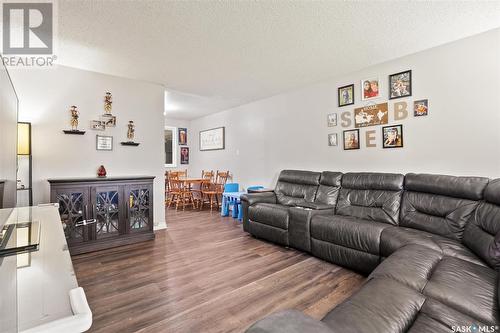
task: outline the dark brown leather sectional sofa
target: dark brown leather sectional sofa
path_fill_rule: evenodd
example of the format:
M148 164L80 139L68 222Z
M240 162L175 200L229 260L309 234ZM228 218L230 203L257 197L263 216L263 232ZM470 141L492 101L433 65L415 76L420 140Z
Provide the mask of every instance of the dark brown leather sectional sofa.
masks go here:
M500 265L500 181L479 177L460 177L424 174L407 174L318 172L283 170L280 175L274 192L243 195L243 229L256 237L308 252L317 257L368 275L367 281L357 293L335 308L319 322L295 310L279 312L263 319L251 326L246 332L257 333L340 332L344 333L375 332L385 333L408 332L458 332L469 329L473 332L500 332L498 269Z

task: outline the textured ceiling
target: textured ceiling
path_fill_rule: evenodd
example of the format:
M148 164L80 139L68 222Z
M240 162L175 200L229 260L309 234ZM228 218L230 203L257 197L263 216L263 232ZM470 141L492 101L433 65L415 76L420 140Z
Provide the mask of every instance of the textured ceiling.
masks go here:
M60 64L114 75L149 81L161 84L171 91L166 98L167 117L190 119L225 109L349 72L485 31L500 26L500 1L410 1L314 1L102 1L60 0L58 8L59 45L58 56Z

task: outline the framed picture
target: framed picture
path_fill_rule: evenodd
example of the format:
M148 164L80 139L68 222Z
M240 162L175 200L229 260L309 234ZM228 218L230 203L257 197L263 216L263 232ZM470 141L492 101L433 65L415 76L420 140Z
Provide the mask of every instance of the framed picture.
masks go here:
M92 120L91 123L91 129L94 130L104 131L105 129L105 121L97 120Z
M380 82L378 78L371 78L367 79L361 80L361 96L363 101L379 98L380 96Z
M336 113L332 113L327 115L327 123L328 127L332 127L337 126L337 115Z
M108 115L104 114L106 115L102 115L101 120L102 121L105 123L105 127L116 127L116 116Z
M111 136L106 136L96 135L96 150L108 151L112 151L113 149L113 137Z
M414 101L414 115L415 117L422 116L427 116L428 114L428 100L426 99L422 100L420 100Z
M412 71L410 70L405 71L389 75L389 99L393 99L411 96L412 94L412 77L411 79Z
M340 107L354 104L354 84L344 86L338 88L338 106Z
M382 103L378 104L369 105L364 107L354 109L354 122L356 128L379 125L388 123L388 103Z
M178 128L178 144L181 145L187 145L187 128Z
M403 147L403 126L401 125L392 125L394 126L390 126L382 127L383 148L398 148Z
M330 133L332 134L328 134L328 145L331 146L336 146L338 145L337 138L337 134L335 133Z
M187 147L181 147L180 150L180 164L189 164L189 148Z
M199 132L199 146L201 151L218 150L225 149L225 126L216 128L205 130Z
M360 149L359 136L359 129L354 129L352 130L347 130L343 132L343 136L344 150L351 150Z

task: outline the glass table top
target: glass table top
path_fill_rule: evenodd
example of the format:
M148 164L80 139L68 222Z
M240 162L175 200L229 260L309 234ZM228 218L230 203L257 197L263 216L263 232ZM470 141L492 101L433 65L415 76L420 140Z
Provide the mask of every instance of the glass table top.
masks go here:
M4 221L0 229L0 257L39 250L38 249L40 242L40 222L33 218L33 209L28 207L23 209L15 209L4 212L1 217Z

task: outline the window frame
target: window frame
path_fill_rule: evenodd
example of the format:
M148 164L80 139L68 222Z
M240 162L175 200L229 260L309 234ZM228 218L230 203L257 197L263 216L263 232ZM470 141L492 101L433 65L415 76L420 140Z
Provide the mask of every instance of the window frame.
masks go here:
M163 131L167 130L171 130L172 132L172 154L173 154L172 158L172 162L171 164L167 164L165 163L165 168L173 168L177 167L177 154L178 148L177 127L169 126L165 126ZM166 160L166 151L163 152L165 152L164 161L165 162ZM165 134L164 136L164 141L165 139Z

